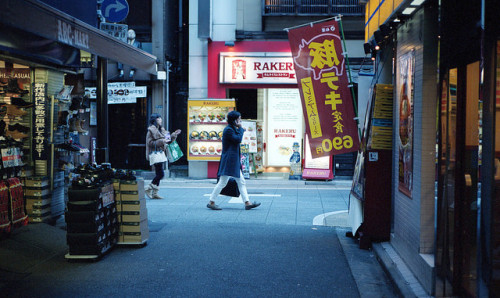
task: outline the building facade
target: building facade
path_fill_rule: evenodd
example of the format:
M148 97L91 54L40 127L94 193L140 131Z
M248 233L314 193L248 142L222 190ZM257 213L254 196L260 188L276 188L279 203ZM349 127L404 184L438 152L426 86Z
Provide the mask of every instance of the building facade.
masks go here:
M494 0L473 4L468 1L377 1L366 3L366 44L380 44L380 51L370 47L375 63L375 74L371 85L388 84L393 85L393 131L391 201L392 206L390 243L412 271L429 294L440 297L459 296L484 297L498 295L498 203L496 183L497 161L496 147L497 141L496 108L497 90L498 20L494 17L498 12L498 5Z
M363 50L362 7L358 1L352 1L341 7L337 1L325 1L321 3L309 4L293 1L285 4L259 0L228 1L224 0L204 1L191 0L189 4L190 15L189 86L189 100L205 100L212 102L221 99L229 99L245 120L246 125L254 127L257 132L254 136L249 136L249 149L252 157L250 167L261 175L275 176L288 178L290 167L290 160L296 142L302 157L304 155L304 126L301 106L286 29L341 15L345 35L347 51L352 65L361 67L364 55ZM188 154L189 176L199 178L215 178L218 166L218 156L209 154L212 147L216 150L219 145L215 142L203 142L198 136L210 131L216 132L223 129L222 125L203 125L197 114L205 114L203 107L193 108L194 117L190 117L188 110L188 131L191 138L188 142ZM332 161L328 159L324 162L327 169L332 167ZM242 73L239 69L246 69L240 76L234 72ZM197 150L202 150L208 154L199 154ZM354 74L357 84L357 70ZM211 109L205 109L209 115Z

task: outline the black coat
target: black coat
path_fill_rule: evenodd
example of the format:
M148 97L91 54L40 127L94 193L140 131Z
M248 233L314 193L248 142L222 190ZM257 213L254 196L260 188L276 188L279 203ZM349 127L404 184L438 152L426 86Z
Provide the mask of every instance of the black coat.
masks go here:
M243 128L238 128L231 125L227 125L223 132L222 143L222 150L218 174L218 176L231 176L236 178L240 177L241 166L240 151L240 143L241 143L244 131Z

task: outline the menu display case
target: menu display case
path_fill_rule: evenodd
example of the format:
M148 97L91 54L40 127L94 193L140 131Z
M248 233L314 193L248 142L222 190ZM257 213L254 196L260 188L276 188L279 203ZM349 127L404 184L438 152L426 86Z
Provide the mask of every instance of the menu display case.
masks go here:
M188 100L188 129L189 135L187 147L189 151L188 154L188 160L219 161L222 150L222 138L223 130L227 125L226 114L235 109L235 103L234 99L204 99L202 100Z

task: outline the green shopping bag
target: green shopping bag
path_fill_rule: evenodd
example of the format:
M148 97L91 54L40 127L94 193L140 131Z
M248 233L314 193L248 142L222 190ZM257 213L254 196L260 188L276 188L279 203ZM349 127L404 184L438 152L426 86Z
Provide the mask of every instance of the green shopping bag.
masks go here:
M175 140L168 144L167 147L167 157L170 163L172 163L178 160L184 155L181 149L176 141Z

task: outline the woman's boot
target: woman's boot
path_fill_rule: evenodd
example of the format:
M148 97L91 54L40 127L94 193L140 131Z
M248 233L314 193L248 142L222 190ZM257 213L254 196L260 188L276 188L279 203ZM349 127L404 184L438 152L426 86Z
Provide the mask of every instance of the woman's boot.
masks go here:
M164 198L158 195L159 190L159 186L157 186L153 184L151 184L153 189L152 194L152 199L162 199Z
M145 193L151 200L153 197L153 184L150 183L150 184L145 187Z

